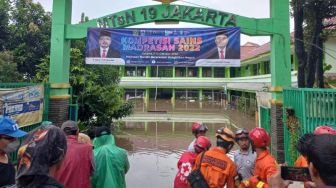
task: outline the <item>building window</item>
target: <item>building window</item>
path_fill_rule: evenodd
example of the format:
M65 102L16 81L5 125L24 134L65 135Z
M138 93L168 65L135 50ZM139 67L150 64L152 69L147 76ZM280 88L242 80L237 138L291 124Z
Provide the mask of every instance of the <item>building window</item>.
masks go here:
M136 67L136 72L138 77L145 77L146 75L146 67Z
M161 67L155 66L157 67L152 67L151 74L154 77L172 77L173 70L172 69L174 68L170 67ZM158 76L157 74L158 72Z
M214 70L214 77L217 78L225 78L225 68L223 67L215 67Z
M253 75L252 76L258 75L258 69L259 65L258 67L259 64L254 64L252 65L253 67Z
M125 75L129 77L137 76L136 75L136 67L125 67Z
M134 77L136 76L141 77L145 77L146 75L146 67L141 67L127 66L129 67L125 67L125 75L128 77Z
M265 63L265 74L270 74L271 73L270 68L270 62L268 61L266 62Z
M186 97L187 93L185 89L184 90L182 89L176 89L175 91L175 95L176 99L182 99L180 100L186 99Z
M210 67L203 67L202 70L202 77L212 77L212 68Z
M175 69L175 73L176 75L174 76L179 77L185 77L186 75L186 67L176 67Z
M188 77L198 77L198 67L188 67L187 72L188 70Z

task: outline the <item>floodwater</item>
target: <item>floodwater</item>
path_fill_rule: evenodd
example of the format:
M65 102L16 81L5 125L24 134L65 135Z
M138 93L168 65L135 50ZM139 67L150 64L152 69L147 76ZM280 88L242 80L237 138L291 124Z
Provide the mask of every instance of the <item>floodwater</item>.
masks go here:
M156 104L161 109L160 113L152 113L146 112L141 108L136 110L135 114L123 120L116 132L116 141L118 146L128 150L128 157L130 164L130 169L126 176L126 183L128 188L138 188L157 187L168 188L173 187L174 179L177 172L177 163L180 156L194 138L191 132L191 125L193 121L202 121L210 128L206 135L212 140L212 146L215 146L215 132L218 128L226 126L234 130L238 127L245 127L249 129L253 128L254 124L254 118L248 117L238 112L230 111L226 113L230 115L225 115L225 110L220 106L213 106L207 110L206 108L198 109L201 105L197 104L190 105L194 108L190 109L172 111L165 102L162 104ZM161 112L169 108L168 112ZM235 116L232 120L229 116Z

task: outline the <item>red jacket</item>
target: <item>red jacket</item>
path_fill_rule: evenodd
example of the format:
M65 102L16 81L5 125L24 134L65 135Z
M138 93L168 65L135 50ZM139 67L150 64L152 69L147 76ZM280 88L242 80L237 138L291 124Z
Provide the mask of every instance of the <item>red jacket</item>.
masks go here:
M67 151L65 157L61 166L59 170L55 174L55 179L64 184L68 188L91 188L90 180L90 176L94 169L93 156L92 149L93 149L92 145L77 142L77 136L72 136L72 135L67 137Z
M178 172L175 177L174 184L174 188L188 188L188 183L187 178L191 171L192 171L197 155L196 153L189 151L185 151L181 156L177 164L178 170Z

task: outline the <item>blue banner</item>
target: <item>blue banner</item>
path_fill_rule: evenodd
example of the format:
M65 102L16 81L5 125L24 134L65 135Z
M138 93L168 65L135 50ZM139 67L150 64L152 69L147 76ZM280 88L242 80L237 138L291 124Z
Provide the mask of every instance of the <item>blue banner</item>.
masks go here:
M195 28L153 29L118 29L96 28L89 28L88 31L86 53L86 64L92 64L128 65L159 66L200 66L223 67L240 67L240 28L236 27L226 27L224 28Z
M26 113L35 111L39 111L40 109L40 101L30 101L32 102L22 103L7 104L4 109L4 115L7 116L11 116Z

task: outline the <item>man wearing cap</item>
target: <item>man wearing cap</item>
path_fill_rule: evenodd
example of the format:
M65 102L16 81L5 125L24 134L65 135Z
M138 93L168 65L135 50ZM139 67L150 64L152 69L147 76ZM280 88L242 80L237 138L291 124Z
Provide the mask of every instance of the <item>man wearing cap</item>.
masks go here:
M89 51L88 56L88 57L92 57L109 58L120 58L120 52L114 49L110 46L111 44L111 34L110 32L106 30L102 30L99 35L99 48L96 48Z
M234 151L234 161L237 167L238 175L239 173L242 179L247 179L253 175L253 172L255 164L256 156L256 152L253 152L249 138L248 134L250 133L245 129L243 127L242 129L238 129L235 133L235 138L239 148L238 150Z
M18 124L13 120L7 117L0 116L0 175L1 173L0 180L0 187L4 187L3 186L15 184L15 169L14 167L11 163L8 154L17 150L19 146L19 142L18 138L25 136L27 133L19 129Z
M227 186L228 188L232 188L236 186L240 183L235 181L239 179L238 178L235 164L227 155L234 145L234 140L235 136L233 132L229 129L224 127L216 131L216 140L217 146L205 152L202 160L200 162L202 155L198 155L193 169L196 169L201 162L201 166L200 170L210 188L217 188Z
M67 139L67 152L64 159L63 163L60 168L56 171L55 175L55 179L62 183L69 188L90 188L90 175L92 175L94 171L93 149L92 145L81 143L78 140L79 129L77 123L69 120L62 124L61 128L66 135Z
M114 137L111 133L110 128L103 126L96 128L95 133L96 135L93 142L94 148L94 157L96 164L96 171L94 175L91 179L91 183L93 188L125 188L126 186L125 176L129 168L129 162L127 156L127 151L123 149L116 146Z

